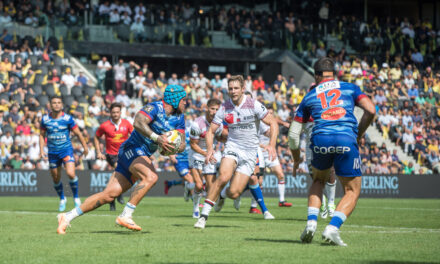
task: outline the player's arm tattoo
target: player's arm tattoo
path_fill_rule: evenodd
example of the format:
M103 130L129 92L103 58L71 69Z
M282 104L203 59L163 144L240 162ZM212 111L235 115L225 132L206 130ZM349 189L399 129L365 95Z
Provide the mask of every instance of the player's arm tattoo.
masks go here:
M131 197L133 197L137 195L141 189L142 189L146 186L143 184L139 184L135 186L133 191L131 195Z
M140 112L136 114L135 119L133 125L134 128L145 137L151 138L149 137L154 133L152 130L149 125L150 121L150 119L146 116L142 114L140 114Z
M93 209L99 208L103 203L102 203L98 200L93 207Z

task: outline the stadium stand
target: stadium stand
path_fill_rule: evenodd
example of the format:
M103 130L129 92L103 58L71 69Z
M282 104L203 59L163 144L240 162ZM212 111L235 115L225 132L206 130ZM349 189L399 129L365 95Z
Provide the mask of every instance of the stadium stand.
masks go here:
M166 9L140 3L102 1L97 5L91 5L85 0L71 3L60 1L55 3L36 1L35 12L26 11L28 4L11 2L5 7L0 1L0 21L5 25L13 23L30 26L49 26L62 24L68 27L67 39L83 41L104 25L112 30L108 37L117 41L158 43L162 44L216 46L218 41L214 32L225 34L232 41L230 46L291 50L308 65L324 55L335 59L337 76L342 80L358 84L377 104L378 117L374 129L360 145L364 172L377 174L402 173L428 174L440 172L439 152L440 130L440 39L439 34L428 21L411 21L406 18L373 18L366 23L355 16L336 14L327 3L315 9L320 11L309 18L306 11L300 17L293 12L248 9L231 6L196 10L188 5L171 5ZM146 64L122 61L113 66L103 55L97 60L96 81L81 68L72 66L63 50L63 41L55 38L32 37L10 33L5 26L0 38L1 50L0 76L1 164L4 169L48 169L48 162L40 159L38 146L39 124L42 115L47 113L49 96L58 94L63 96L66 112L72 114L89 142L99 124L108 118L108 106L115 101L124 103L123 117L132 122L137 109L145 103L160 98L166 85L170 83L179 83L188 91L187 123L196 118L204 108L208 99L212 97L223 99L227 96L226 85L227 75L206 77L195 65L188 74L179 76L172 72L151 72ZM271 105L280 120L281 128L277 150L284 170L288 172L292 171L292 161L287 145L287 128L306 91L295 84L295 76L279 75L273 83L266 82L261 76L247 76L246 89L267 105ZM74 141L75 155L78 169L107 169L105 162L95 163L95 152L91 143L89 156L82 158L80 144ZM173 170L172 161L158 156L155 164L158 170ZM308 172L304 161L300 166L300 171ZM318 15L318 23L312 21ZM89 27L84 27L85 20Z

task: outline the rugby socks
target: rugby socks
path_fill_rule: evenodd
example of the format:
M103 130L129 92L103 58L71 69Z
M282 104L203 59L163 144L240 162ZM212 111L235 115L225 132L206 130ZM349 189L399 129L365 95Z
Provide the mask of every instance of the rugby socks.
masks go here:
M227 194L226 193L227 187L223 188L223 189L220 194L220 198L223 199L227 198Z
M269 210L266 208L262 192L260 187L259 184L255 184L257 185L251 185L249 186L250 190L251 193L254 198L257 202L261 209L264 215L264 213Z
M333 216L329 224L330 225L334 226L339 229L344 222L345 222L347 218L345 214L339 211L335 211Z
M215 205L215 202L212 201L208 199L205 199L204 205L202 210L201 217L205 218L207 220L210 213L210 212Z
M168 181L168 183L167 183L169 187L171 187L175 185L181 185L183 181L181 180L171 180L173 181Z
M251 202L251 208L257 208L258 204L256 200L252 197Z
M127 202L125 207L124 207L123 211L120 215L120 217L127 217L131 218L132 216L132 214L136 208L137 207L129 202Z
M198 211L199 211L199 205L202 194L201 192L198 192L194 190L193 195L193 212Z
M66 219L69 223L74 219L77 217L82 215L83 213L83 211L79 208L81 207L77 207L73 209L65 214L66 218Z
M78 178L76 175L75 178L69 180L69 184L71 188L73 195L74 198L79 198L78 193Z
M54 184L54 188L56 191L61 200L64 200L65 198L63 189L63 185L61 181L60 182L56 184L55 182Z
M278 188L279 196L279 200L280 202L284 202L285 200L285 181L283 180L284 181L279 181Z
M325 188L324 187L324 192L328 200L328 205L334 205L335 196L336 182L336 181L333 183L331 183L327 182Z
M318 220L319 208L312 207L308 207L308 213L307 220L309 221L311 220L316 221Z

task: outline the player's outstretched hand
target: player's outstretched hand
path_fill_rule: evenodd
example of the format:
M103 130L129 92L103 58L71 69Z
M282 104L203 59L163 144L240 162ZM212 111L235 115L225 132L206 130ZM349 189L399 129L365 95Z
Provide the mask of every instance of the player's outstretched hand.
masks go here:
M157 140L158 145L162 147L165 151L172 152L173 148L173 147L168 141L167 136L163 134L158 137Z
M97 154L97 159L104 160L106 159L105 155L100 152L98 153Z
M269 155L269 159L272 161L274 161L275 160L277 156L276 149L273 147L269 145L266 149Z
M212 160L216 160L215 159L213 155L213 151L211 150L209 150L206 155L205 162L207 164L209 164Z

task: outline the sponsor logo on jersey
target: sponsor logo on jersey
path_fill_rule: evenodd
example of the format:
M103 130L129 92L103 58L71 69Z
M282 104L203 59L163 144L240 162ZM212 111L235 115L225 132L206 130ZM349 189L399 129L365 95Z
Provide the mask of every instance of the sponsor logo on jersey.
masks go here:
M340 84L339 81L329 81L324 83L323 83L317 86L316 89L316 93L322 93L326 91L338 88L340 88Z
M345 154L343 153L348 152L352 149L350 147L344 146L339 146L335 147L333 146L327 147L323 147L315 146L314 145L313 150L315 153L326 154L335 154L333 153L340 154Z
M340 107L334 107L336 108L331 108L325 111L321 114L321 118L325 120L331 120L329 121L337 120L345 116L346 115L346 111L344 108Z
M146 113L147 112L151 112L154 108L153 106L149 105L148 104L145 108Z
M234 115L231 113L227 114L225 117L225 121L229 124L235 123L234 122Z

